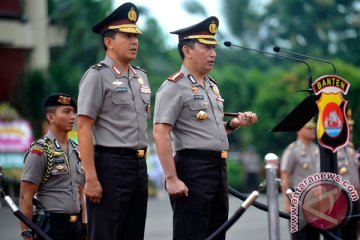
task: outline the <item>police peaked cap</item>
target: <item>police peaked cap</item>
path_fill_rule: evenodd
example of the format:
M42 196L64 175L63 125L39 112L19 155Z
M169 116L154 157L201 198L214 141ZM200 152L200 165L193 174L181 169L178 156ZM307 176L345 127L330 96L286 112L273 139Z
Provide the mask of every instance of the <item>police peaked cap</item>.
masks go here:
M133 3L127 2L120 6L104 19L92 27L92 31L98 34L103 34L108 31L117 31L127 33L131 33L142 34L142 33L135 23L138 21L139 14L138 9Z
M72 97L67 94L63 93L55 93L50 95L45 99L44 106L45 112L48 107L50 107L67 106L71 106L77 109L77 107L76 103Z
M211 16L201 22L186 28L180 29L169 33L173 34L177 34L179 37L179 41L190 39L194 40L201 43L209 45L218 45L218 43L216 39L215 40L215 35L218 29L219 24L219 20L214 16Z

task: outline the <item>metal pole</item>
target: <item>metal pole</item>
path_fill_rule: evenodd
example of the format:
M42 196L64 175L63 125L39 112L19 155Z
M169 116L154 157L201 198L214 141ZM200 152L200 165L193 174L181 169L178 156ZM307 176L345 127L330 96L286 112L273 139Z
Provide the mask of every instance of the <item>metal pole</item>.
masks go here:
M268 153L265 157L266 180L267 184L266 186L267 192L267 201L269 209L268 215L269 237L270 240L280 240L279 222L279 218L278 213L279 215L278 192L277 174L278 166L278 156L273 153Z

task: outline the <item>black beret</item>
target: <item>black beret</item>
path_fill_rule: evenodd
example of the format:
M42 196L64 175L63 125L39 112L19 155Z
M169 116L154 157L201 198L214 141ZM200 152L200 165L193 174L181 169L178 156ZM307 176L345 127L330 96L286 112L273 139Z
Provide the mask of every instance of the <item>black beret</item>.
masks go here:
M137 7L133 3L127 2L120 6L104 19L92 27L92 31L99 34L103 34L108 31L116 31L128 33L133 33L140 34L142 33L136 24L138 20L139 13Z
M56 93L49 95L44 102L44 107L45 111L48 107L67 106L71 106L77 109L77 107L76 103L72 97L67 94L63 93Z
M217 31L219 25L219 21L215 16L211 16L201 22L186 28L180 29L169 33L173 34L177 34L179 37L179 41L188 39L192 39L201 43L209 45L217 45L218 43L216 39L215 40L215 35Z

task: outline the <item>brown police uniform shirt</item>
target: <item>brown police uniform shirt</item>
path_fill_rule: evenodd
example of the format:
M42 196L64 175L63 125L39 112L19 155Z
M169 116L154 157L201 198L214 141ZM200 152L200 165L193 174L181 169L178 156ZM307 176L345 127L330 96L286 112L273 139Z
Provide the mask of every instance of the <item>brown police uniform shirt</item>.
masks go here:
M337 153L338 167L338 174L342 176L344 180L348 180L355 188L355 189L360 190L359 169L359 165L354 148L353 148L348 145L344 147L339 149L338 149Z
M107 56L104 61L91 67L84 75L79 85L78 108L78 115L85 115L95 120L93 131L94 145L100 145L110 147L124 147L137 149L147 147L147 119L150 118L150 88L146 74L144 71L131 66L128 73L116 66L112 59Z
M205 80L204 86L198 83L184 66L182 66L180 72L174 75L174 80L169 80L165 81L158 91L156 97L153 124L160 123L172 125L172 138L174 151L178 151L184 149L196 149L220 151L224 150L228 150L229 145L223 119L224 105L224 101L221 97L216 83L207 76ZM206 120L198 120L203 118L205 111Z
M80 212L79 189L83 175L83 171L81 168L81 163L78 154L78 147L73 141L69 140L68 145L68 152L64 151L64 150L55 138L51 131L47 131L49 132L44 136L50 139L49 149L53 156L53 165L48 167L46 150L41 143L35 143L29 150L26 155L24 162L24 167L21 180L30 182L39 185L39 189L36 196L47 211L58 213L74 214ZM42 183L44 176L46 170L50 170L50 175L48 179L45 183Z
M281 171L285 171L289 173L290 185L291 188L295 187L303 180L307 177L316 173L320 172L320 161L319 148L316 144L312 143L308 145L303 144L299 139L289 145L285 150L282 156L281 161Z

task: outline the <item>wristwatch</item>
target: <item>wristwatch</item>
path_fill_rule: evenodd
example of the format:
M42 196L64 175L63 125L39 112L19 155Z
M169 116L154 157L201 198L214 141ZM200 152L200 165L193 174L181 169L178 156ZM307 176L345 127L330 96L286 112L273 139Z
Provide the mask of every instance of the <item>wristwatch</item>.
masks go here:
M25 238L29 238L32 237L32 233L31 229L28 228L28 229L23 230L21 234L21 237Z

